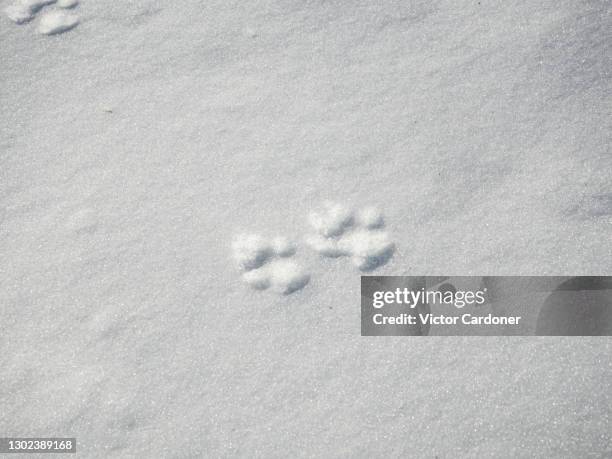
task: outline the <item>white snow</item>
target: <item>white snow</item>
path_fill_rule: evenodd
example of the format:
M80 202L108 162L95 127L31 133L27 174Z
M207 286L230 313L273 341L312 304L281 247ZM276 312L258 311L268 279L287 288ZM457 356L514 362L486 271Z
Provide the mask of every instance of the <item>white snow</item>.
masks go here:
M21 3L21 4L26 6L34 13L38 12L40 9L47 5L51 5L51 4L55 3L56 0L16 0L15 4L16 3Z
M271 288L278 293L285 294L290 294L303 288L310 281L310 276L303 269L300 265L293 260L288 259L274 261L262 269L267 270Z
M297 291L303 288L310 280L310 275L295 261L291 259L276 259L254 270L248 271L242 275L245 282L253 288L257 290L264 290L270 288L275 292L286 295Z
M277 293L290 294L303 288L310 281L310 276L293 258L297 250L296 244L288 238L283 236L277 236L270 241L258 235L252 234L241 234L236 237L232 245L233 255L240 269L244 271L242 275L243 280L254 289L259 290L271 289Z
M5 13L10 20L18 24L22 24L33 19L37 12L45 6L55 3L56 0L16 0L4 9Z
M360 271L349 256L327 259L318 252L382 253L387 241L395 243L394 255L367 275L538 275L611 274L610 231L612 227L610 134L612 25L609 2L595 0L487 1L212 0L203 2L116 1L84 1L74 10L88 25L51 38L35 34L39 19L56 5L44 6L30 23L18 26L3 14L0 21L0 433L4 436L76 436L80 458L160 457L610 457L610 421L612 414L612 341L604 338L360 337ZM260 245L248 242L233 260L232 238L241 231L265 236L288 235L299 241L295 255L262 257ZM384 212L385 227L369 228L359 209L372 205ZM318 207L327 198L342 206L330 217ZM314 250L300 241L314 233L323 249ZM311 281L289 294L275 294L295 288L307 273ZM355 231L348 249L337 244ZM317 230L307 222L314 209Z
M46 35L52 35L62 33L71 29L78 25L80 19L75 14L66 12L60 10L56 10L44 14L41 18L37 29L39 33Z
M270 287L271 283L271 276L268 268L261 268L246 272L243 276L244 281L253 288L257 290L264 290Z
M282 236L278 236L272 239L271 245L273 250L275 254L281 257L288 257L293 255L296 253L297 249L295 242L286 237Z
M350 208L345 207L340 204L327 201L323 206L323 210L318 212L312 212L309 217L310 224L317 232L326 237L331 237L340 235L344 230L344 229L352 224L353 220L353 212Z
M69 230L76 233L90 233L96 231L98 224L98 219L94 210L85 208L86 209L80 209L74 212L67 220L66 225Z
M305 241L310 247L321 255L326 257L335 258L342 256L350 255L345 249L341 248L339 244L337 239L327 238L321 235L317 234L314 234L306 236Z
M56 5L60 8L70 9L76 7L78 4L78 0L57 0L57 1Z
M20 2L15 2L4 9L6 16L12 21L18 24L21 24L30 21L34 17L32 12L30 8L26 5Z
M390 240L388 234L384 231L373 231L365 229L357 229L342 237L338 242L339 248L345 253L351 256L353 262L360 270L372 270L387 262L392 255L396 245Z
M364 227L368 229L372 229L381 228L384 226L384 218L380 210L375 207L370 206L362 209L358 212L356 218L357 224Z
M315 212L310 215L310 224L316 233L306 236L305 240L308 245L322 256L334 258L345 256L350 256L353 264L363 271L371 271L387 263L395 251L395 244L384 229L384 216L377 208L371 206L360 209L355 213L339 203L326 202L324 212Z
M236 237L232 245L234 257L240 269L248 271L260 267L273 253L273 249L269 242L258 235L254 234L241 234Z

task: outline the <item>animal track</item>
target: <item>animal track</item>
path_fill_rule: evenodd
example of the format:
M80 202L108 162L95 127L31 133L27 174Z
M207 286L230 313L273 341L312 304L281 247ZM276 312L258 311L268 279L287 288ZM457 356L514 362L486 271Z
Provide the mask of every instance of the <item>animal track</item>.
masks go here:
M310 276L292 258L297 249L294 243L285 237L278 237L269 241L257 235L251 234L244 234L237 237L232 244L234 258L239 268L243 273L243 279L254 289L261 290L270 289L281 294L289 294L301 289L309 282Z
M44 15L41 19L38 28L38 32L45 35L52 35L62 33L75 27L78 25L79 20L77 16L73 14L62 12L64 11L53 11Z
M308 219L315 233L306 237L306 243L322 256L335 258L345 256L350 257L353 263L362 271L370 271L385 264L393 255L396 246L384 229L384 217L376 208L366 207L356 212L339 204L326 202L322 211L312 213ZM310 281L310 276L292 258L298 248L288 238L280 237L268 240L254 234L243 234L236 237L232 245L233 256L245 282L255 289L260 290L271 289L282 294L289 294L302 288Z
M42 16L37 29L39 33L46 35L52 35L62 33L77 26L79 22L78 16L65 10L74 8L78 4L78 0L16 0L4 10L8 18L17 24L23 24L31 21L42 8L48 5L55 4L59 9L47 13Z
M372 207L363 208L357 212L336 203L326 202L322 211L310 213L309 221L316 233L306 237L307 244L324 257L334 257L349 256L356 267L363 271L370 271L385 264L392 256L395 250L395 246L384 229L384 219L382 214L376 209Z
M5 9L5 13L9 19L18 24L22 24L28 22L33 19L37 12L45 6L55 2L55 0L17 0Z

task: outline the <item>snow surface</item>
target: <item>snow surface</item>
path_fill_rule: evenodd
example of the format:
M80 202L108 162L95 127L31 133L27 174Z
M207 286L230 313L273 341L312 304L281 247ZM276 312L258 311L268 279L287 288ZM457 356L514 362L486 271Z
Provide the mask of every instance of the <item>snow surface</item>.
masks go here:
M3 436L76 436L82 457L320 456L353 457L606 457L612 455L612 346L608 338L360 338L359 271L346 260L322 257L303 243L274 273L281 280L299 263L311 282L288 296L250 289L232 257L234 238L241 233L280 234L299 240L312 231L307 217L328 199L356 209L373 205L385 214L385 230L396 247L392 257L372 273L395 275L605 275L611 272L612 189L611 122L612 19L610 2L602 0L488 1L312 1L280 0L183 2L81 0L79 4L80 27L55 37L34 34L37 20L19 25L0 15L0 312L0 431Z
M45 35L53 35L62 33L72 29L77 26L79 22L79 18L76 14L67 12L62 10L75 8L79 2L75 0L15 0L3 9L7 18L17 24L21 25L30 21L35 17L38 12L48 5L54 4L61 9L43 13L37 28L38 33Z
M391 241L387 232L382 230L384 226L384 217L376 208L371 206L361 209L357 212L337 203L326 202L324 205L325 211L311 213L309 219L315 233L306 237L306 243L322 256L334 258L345 256L351 257L353 264L363 271L371 271L387 263L395 250L395 244Z
M78 16L73 14L57 10L59 11L54 11L44 14L41 19L38 28L38 32L47 35L52 35L62 33L75 27L79 22Z
M238 267L243 272L243 278L247 284L258 290L264 290L270 287L277 293L286 294L293 293L303 288L309 282L310 277L295 260L285 258L293 256L297 250L296 244L284 236L278 236L269 241L256 234L241 234L236 237L232 245L233 255Z
M78 4L78 0L57 0L57 6L60 8L70 9L76 7Z
M54 3L56 0L16 0L4 8L6 16L11 20L17 24L21 24L32 20L37 12L47 5Z

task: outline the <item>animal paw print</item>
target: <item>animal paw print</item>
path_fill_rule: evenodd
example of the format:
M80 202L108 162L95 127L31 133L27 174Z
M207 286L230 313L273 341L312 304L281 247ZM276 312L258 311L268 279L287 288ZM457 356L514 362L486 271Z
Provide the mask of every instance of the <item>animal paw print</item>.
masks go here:
M302 289L309 281L310 277L293 258L297 250L296 245L288 239L283 237L278 237L269 241L257 235L251 234L244 234L237 237L232 244L234 258L239 268L243 272L242 276L245 282L255 289L260 290L270 289L278 293L286 295Z
M335 258L345 256L350 257L353 264L363 271L371 271L384 264L392 257L396 246L384 229L384 217L376 208L366 207L356 212L339 204L326 202L322 211L312 213L308 219L315 233L306 238L306 243L322 256Z
M32 21L38 12L48 5L55 4L58 8L43 15L38 26L38 32L45 35L52 35L62 33L75 27L79 24L79 19L77 15L66 10L75 8L79 0L13 0L15 1L4 10L7 17L16 24L23 24Z

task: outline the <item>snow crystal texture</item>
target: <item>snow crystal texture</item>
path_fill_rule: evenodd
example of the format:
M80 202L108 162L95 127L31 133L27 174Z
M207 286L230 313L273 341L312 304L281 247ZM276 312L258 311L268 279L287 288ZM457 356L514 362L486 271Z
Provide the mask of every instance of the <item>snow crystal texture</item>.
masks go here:
M202 1L82 1L72 9L3 0L0 21L0 429L3 436L77 436L79 456L90 458L159 457L609 457L612 396L612 342L595 338L364 338L359 335L360 275L610 275L611 195L612 19L610 3L602 0L482 1L453 0L377 1L218 0ZM51 37L35 33L44 15L57 10L80 16L81 26ZM271 254L251 240L234 260L233 238L250 232L270 236ZM273 235L295 235L296 253L283 243L273 243ZM310 282L289 294L298 273L310 275ZM325 212L326 199L343 207ZM303 238L318 236L313 250Z
M42 13L37 29L38 33L45 35L54 35L62 33L72 29L78 25L79 19L75 13L70 13L64 10L75 8L78 4L78 0L15 0L5 8L4 12L7 18L19 25L32 21L36 15L48 5L54 5L60 8Z
M343 256L350 257L354 265L363 271L371 271L385 264L392 256L395 250L395 244L384 229L384 218L380 211L373 207L365 207L356 213L352 210L339 204L326 202L323 211L311 213L309 219L315 233L307 237L306 241L312 248L323 256L335 258Z
M45 35L52 35L64 32L73 28L78 24L79 20L77 16L73 14L57 10L59 11L54 11L44 14L41 19L38 28L38 32Z
M236 237L232 246L235 260L240 270L244 271L243 278L247 284L258 290L264 290L271 287L273 291L283 294L290 294L303 288L311 278L293 258L297 248L294 242L285 237L279 236L269 241L256 234L241 234Z

